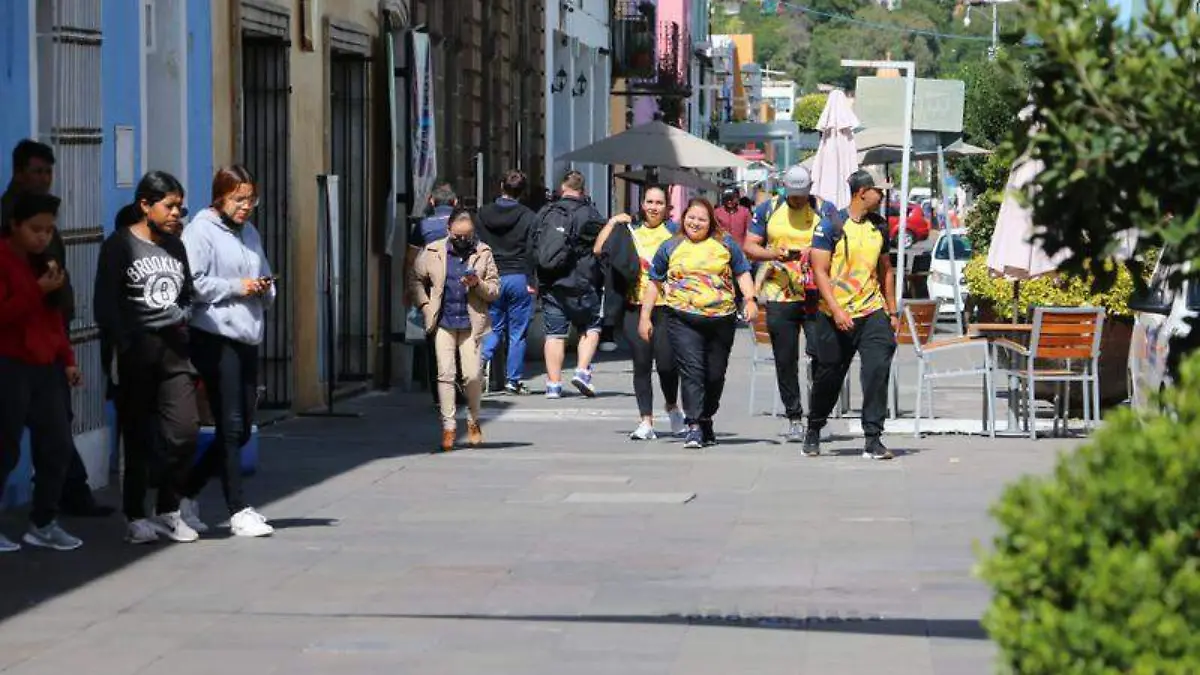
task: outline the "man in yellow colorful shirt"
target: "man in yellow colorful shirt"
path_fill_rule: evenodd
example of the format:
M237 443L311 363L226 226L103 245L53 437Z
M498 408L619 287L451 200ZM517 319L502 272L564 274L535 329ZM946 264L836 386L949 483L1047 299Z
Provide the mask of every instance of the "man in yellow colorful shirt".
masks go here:
M810 412L803 450L805 455L815 456L820 453L819 435L840 395L842 386L856 353L860 356L863 398L862 426L866 437L863 457L892 460L893 455L881 441L887 409L887 396L891 363L896 347L895 331L897 323L894 280L889 254L888 227L878 211L888 185L868 171L860 169L848 178L853 201L838 219L824 218L814 233L811 260L813 272L820 296L820 312L812 322L807 336L815 364Z
M765 303L766 322L771 341L778 389L789 423L787 442L801 442L803 435L803 408L799 380L800 332L815 310L816 290L810 288L809 256L814 234L823 217L837 218L836 207L811 194L812 178L807 168L797 165L788 169L783 177L784 199L770 201L767 208L760 207L748 231L744 245L746 256L760 265L758 276L763 279L757 293L759 301Z

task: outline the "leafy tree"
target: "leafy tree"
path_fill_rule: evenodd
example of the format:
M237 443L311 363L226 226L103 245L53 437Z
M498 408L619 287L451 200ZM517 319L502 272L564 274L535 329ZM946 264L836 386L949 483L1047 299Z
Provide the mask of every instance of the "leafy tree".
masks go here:
M1066 248L1073 252L1063 266L1073 272L1090 272L1102 286L1112 285L1116 275L1104 264L1116 247L1116 234L1134 229L1139 233L1138 252L1163 247L1163 261L1169 264L1191 262L1191 276L1200 275L1200 149L1195 140L1200 137L1200 17L1191 0L1149 0L1146 11L1133 26L1120 22L1117 10L1106 3L1081 0L1033 0L1029 11L1028 32L1039 37L1039 46L1031 55L1029 66L1034 133L1015 137L1016 148L1046 164L1028 191L1035 221L1045 225L1041 240L1050 253ZM1200 325L1193 324L1190 346L1200 342Z
M962 80L965 85L964 120L964 137L969 142L988 149L996 149L1015 131L1025 127L1018 117L1029 92L1021 64L1008 65L997 61L982 60L961 64L949 77ZM953 170L962 184L987 200L995 201L1002 193L1015 156L1011 148L1006 147L987 157L971 157L953 161ZM980 203L977 208L982 210L973 218L991 221L974 230L981 232L985 229L988 241L999 205Z
M896 10L890 11L874 2L863 5L852 15L854 19L871 24L885 24L924 32L908 32L880 29L871 25L834 21L828 22L814 28L804 81L806 88L815 88L816 84L827 83L850 89L861 72L849 70L840 65L841 59L878 59L887 56L897 60L912 60L916 62L920 76L935 76L939 68L937 61L940 47L936 38L926 32L936 32L939 28L937 20L929 15L931 2L909 1Z
M815 129L828 97L825 93L812 93L801 97L796 101L793 111L793 120L798 123L801 129Z

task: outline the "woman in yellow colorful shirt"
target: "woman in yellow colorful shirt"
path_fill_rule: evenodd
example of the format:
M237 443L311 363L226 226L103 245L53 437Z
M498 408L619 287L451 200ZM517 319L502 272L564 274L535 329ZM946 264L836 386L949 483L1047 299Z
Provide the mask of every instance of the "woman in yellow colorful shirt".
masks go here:
M614 258L608 261L623 268L620 273L628 278L624 292L624 325L626 337L631 349L633 366L633 382L640 420L638 427L629 435L632 440L651 440L657 437L653 424L653 395L652 373L656 368L673 435L681 435L686 429L683 415L678 405L679 379L665 326L666 314L665 299L660 297L651 314L652 323L656 330L651 340L643 340L638 331L641 299L648 284L651 263L659 247L678 233L678 225L667 218L669 211L666 189L656 186L645 188L640 215L636 218L628 214L619 214L611 219L597 241L597 251L603 250L612 255L618 248L626 253L619 264Z
M757 312L750 266L740 247L718 227L713 205L705 199L692 199L684 214L681 233L660 246L653 259L642 298L639 334L648 342L654 335L653 311L662 296L666 309L666 329L680 376L687 433L685 447L696 448L717 443L712 420L718 409L736 329L737 313L735 283L745 298L743 310L747 321L753 321Z

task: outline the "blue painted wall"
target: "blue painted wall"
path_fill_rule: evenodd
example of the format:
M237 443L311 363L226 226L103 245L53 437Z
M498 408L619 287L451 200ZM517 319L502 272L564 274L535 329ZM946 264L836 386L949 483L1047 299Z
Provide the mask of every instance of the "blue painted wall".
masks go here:
M212 11L210 0L188 0L187 8L188 62L188 169L187 202L194 213L209 202L212 176L214 172L213 159L214 138L213 133Z
M29 4L26 0L6 0L0 3L0 101L6 102L0 117L0 192L6 187L11 177L10 151L16 143L31 136L33 128L30 112L30 65ZM31 468L27 438L22 441L20 465L10 475L0 500L0 508L27 502L31 494L30 478Z
M6 0L0 3L0 100L5 103L0 119L0 191L6 186L11 176L11 164L9 160L11 148L20 140L30 136L34 125L30 117L30 66L29 3L25 0Z
M103 227L111 232L115 213L133 200L133 188L116 188L115 127L128 125L135 127L135 167L140 167L141 158L140 135L140 48L139 2L104 2L103 6L102 87L104 102L103 126L104 132L101 185L104 205Z
M103 203L102 224L107 232L112 230L115 213L133 199L133 188L116 188L115 145L115 127L129 125L135 128L135 167L141 165L140 36L138 3L130 1L104 2L101 83L103 94L103 122L102 170L99 178ZM188 62L188 201L193 211L207 203L213 167L211 21L211 6L207 0L187 0ZM11 171L8 152L16 142L31 135L33 122L30 118L30 65L29 2L25 0L0 0L0 100L7 104L0 116L0 188L7 184ZM0 509L26 503L30 496L30 467L27 443L23 443L21 464L11 476L0 500Z

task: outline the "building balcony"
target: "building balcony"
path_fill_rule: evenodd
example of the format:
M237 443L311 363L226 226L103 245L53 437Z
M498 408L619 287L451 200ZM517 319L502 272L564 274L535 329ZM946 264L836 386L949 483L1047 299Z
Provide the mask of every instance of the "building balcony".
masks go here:
M686 26L674 21L657 21L655 6L650 2L631 0L621 0L616 3L612 25L612 78L626 81L625 90L612 92L617 95L687 98L691 96L689 67L692 57L692 42Z

